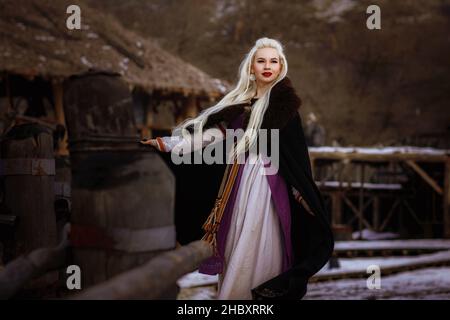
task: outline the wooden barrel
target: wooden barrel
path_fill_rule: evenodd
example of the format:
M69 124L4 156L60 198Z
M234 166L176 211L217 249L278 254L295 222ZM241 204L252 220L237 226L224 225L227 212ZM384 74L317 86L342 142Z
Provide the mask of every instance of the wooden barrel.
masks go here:
M53 140L52 133L48 128L29 123L14 126L1 141L1 162L0 169L4 187L3 191L4 201L8 214L17 218L12 235L13 239L9 243L10 247L4 250L8 254L5 258L5 263L21 255L29 253L38 248L55 246L57 242L56 220L54 210L54 188L55 166L53 151ZM38 288L47 286L57 281L57 273L51 273L30 284L28 288Z
M74 263L81 267L83 288L105 281L115 275L145 263L158 254L175 248L176 242L174 220L174 202L175 180L172 174L157 153L150 149L139 147L139 136L135 125L131 101L131 94L127 86L118 76L102 73L91 73L69 79L64 85L64 103L68 132L72 174L71 242L74 247ZM177 293L173 290L167 297L175 298Z
M54 189L55 163L53 153L53 141L52 134L48 129L37 124L22 124L11 129L1 143L1 171L4 181L4 200L12 215L17 216L18 220L15 232L15 247L13 251L13 258L21 254L26 254L37 248L56 245L56 224L54 210Z

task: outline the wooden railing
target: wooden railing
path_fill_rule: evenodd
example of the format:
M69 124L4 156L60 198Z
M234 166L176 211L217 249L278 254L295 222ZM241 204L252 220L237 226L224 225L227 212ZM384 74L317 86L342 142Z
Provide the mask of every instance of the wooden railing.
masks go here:
M212 248L204 241L199 240L163 253L153 258L143 265L124 272L106 281L94 286L84 289L76 294L68 296L69 299L155 299L160 299L168 290L176 285L176 281L184 275L197 269L201 262L212 254ZM26 255L21 256L7 264L0 272L0 299L8 299L19 293L22 288L32 280L52 271L63 268L67 265L68 251L71 247L67 235L70 227L68 223L65 228L64 238L58 246L53 248L43 248L37 249Z

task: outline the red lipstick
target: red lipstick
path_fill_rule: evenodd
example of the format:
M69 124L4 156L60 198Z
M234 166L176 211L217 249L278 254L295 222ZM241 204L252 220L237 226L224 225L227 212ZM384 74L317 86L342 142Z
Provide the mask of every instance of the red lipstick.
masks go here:
M269 77L273 74L270 72L265 72L261 74L265 77Z

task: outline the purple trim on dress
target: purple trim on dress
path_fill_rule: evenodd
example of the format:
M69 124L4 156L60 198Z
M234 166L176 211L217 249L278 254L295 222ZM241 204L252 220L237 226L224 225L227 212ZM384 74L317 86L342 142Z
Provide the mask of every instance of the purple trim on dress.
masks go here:
M284 180L278 173L274 175L267 175L268 183L272 194L272 198L278 215L284 238L284 251L282 265L283 272L288 270L292 264L291 224L291 214L287 188ZM233 211L241 180L244 167L245 164L240 164L237 175L230 197L224 210L224 214L217 234L217 247L218 255L210 257L203 261L199 268L200 273L212 275L218 274L223 272L226 240L230 225ZM242 128L243 120L243 113L230 124L232 129Z
M291 267L292 263L292 255L291 230L291 213L289 200L288 195L287 187L285 182L283 178L278 173L274 175L266 175L272 195L272 199L274 203L275 208L278 215L284 238L284 253L283 257L282 268L283 272L287 271Z

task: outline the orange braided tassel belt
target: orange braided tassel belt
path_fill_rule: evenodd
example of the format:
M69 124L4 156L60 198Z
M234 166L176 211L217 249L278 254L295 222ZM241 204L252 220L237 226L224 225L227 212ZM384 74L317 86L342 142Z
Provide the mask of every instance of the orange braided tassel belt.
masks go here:
M201 239L211 244L213 248L215 253L217 253L217 234L223 215L224 211L230 195L238 172L239 166L236 160L232 164L228 164L226 168L216 200L213 208L210 214L205 222L202 227L206 234Z

